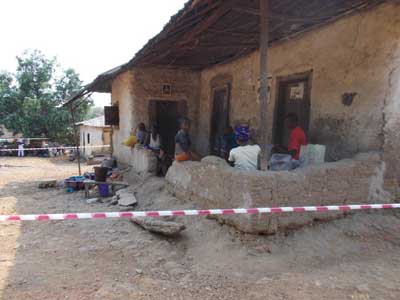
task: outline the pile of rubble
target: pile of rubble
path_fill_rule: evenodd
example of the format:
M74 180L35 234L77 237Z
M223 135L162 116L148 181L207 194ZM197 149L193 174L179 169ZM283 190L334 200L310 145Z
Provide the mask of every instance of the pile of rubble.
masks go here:
M131 222L150 232L151 232L167 236L176 236L182 231L186 229L185 225L177 222L170 218L159 219L146 217L136 217L131 219ZM118 205L119 210L124 211L132 211L138 204L138 202L135 191L131 191L130 187L117 190L115 194L110 200L109 205ZM105 202L100 198L94 198L86 200L88 204L91 204L99 202Z

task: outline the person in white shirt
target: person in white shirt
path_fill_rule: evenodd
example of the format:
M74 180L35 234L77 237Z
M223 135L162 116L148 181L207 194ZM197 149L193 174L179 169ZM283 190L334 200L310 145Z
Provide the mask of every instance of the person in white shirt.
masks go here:
M22 139L19 139L18 142L18 157L24 157L24 143Z
M244 170L253 171L260 169L260 156L261 150L260 146L256 145L249 145L250 135L250 128L246 125L241 125L235 127L235 136L237 143L239 146L231 150L229 156L228 161L233 163L234 167L240 170Z
M156 126L153 126L151 132L149 136L149 148L153 150L158 152L160 151L161 143L161 139L160 135Z

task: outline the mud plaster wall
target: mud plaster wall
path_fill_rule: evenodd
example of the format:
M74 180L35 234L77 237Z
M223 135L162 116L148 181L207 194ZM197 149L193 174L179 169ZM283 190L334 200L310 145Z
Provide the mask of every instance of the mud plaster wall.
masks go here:
M120 121L118 127L114 126L113 129L113 155L117 158L119 163L127 164L131 164L132 153L133 149L122 145L122 141L128 137L131 129L136 124L134 116L134 96L130 84L133 76L131 72L125 72L119 76L113 81L112 88L112 105L119 105L119 115Z
M398 52L397 58L397 62L394 63L392 69L387 78L387 91L384 98L384 121L382 129L384 133L383 154L383 158L386 163L385 185L387 189L393 192L398 196L400 191L400 134L400 60L400 56ZM399 23L397 30L399 30L400 25Z
M280 172L240 171L228 166L224 160L214 157L207 157L201 162L174 163L168 172L166 178L170 191L183 200L190 201L202 208L240 208L291 206L324 205L338 205L364 202L369 203L383 201L381 187L375 184L379 180L382 164L379 153L363 153L356 156L352 159L347 159L336 162L302 168L291 172L285 171ZM325 221L343 215L340 213L326 213L317 215L311 214L247 215L224 218L225 222L243 231L253 233L271 233L305 225L314 221L314 217Z
M312 71L311 114L309 140L313 143L327 144L327 160L336 160L351 156L355 153L372 150L381 150L384 142L383 129L386 135L385 148L388 160L392 155L392 149L399 146L397 132L399 128L399 118L395 116L399 111L400 4L386 3L372 10L348 17L288 41L273 45L269 53L269 74L273 76L270 81L271 90L268 111L268 125L271 141L275 104L277 93L277 77ZM213 67L202 72L201 77L200 114L199 126L203 130L199 132L198 149L203 154L207 153L209 141L211 106L211 93L210 82L217 76L230 76L232 80L230 119L233 125L237 122L246 121L258 129L259 123L258 79L259 69L259 52L250 55L227 64ZM342 93L354 92L358 94L350 107L342 104ZM399 155L396 151L395 156L399 162Z
M163 69L153 68L135 68L134 70L126 72L117 77L113 82L112 89L112 99L113 103L119 102L120 120L119 130L114 130L114 154L120 162L127 164L133 165L133 150L127 147L120 145L122 141L129 136L130 129L136 127L138 123L143 122L147 125L149 124L149 110L148 101L153 100L180 101L185 99L188 109L188 117L193 120L197 119L198 108L200 73L187 70L167 68ZM172 88L172 92L170 96L162 95L162 84L170 84ZM193 122L191 133L195 139L197 134L196 122Z

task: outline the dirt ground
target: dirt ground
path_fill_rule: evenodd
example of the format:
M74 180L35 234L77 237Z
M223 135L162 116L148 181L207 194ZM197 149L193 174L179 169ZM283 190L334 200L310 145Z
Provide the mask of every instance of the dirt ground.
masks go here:
M97 220L0 223L0 299L8 300L19 299L203 299L345 299L367 300L372 299L400 299L400 215L396 212L359 213L330 223L319 224L281 235L267 236L245 235L215 221L202 217L176 218L188 227L179 238L167 238L144 231L127 220ZM0 158L0 214L113 211L119 208L102 203L87 204L81 192L68 194L61 188L41 190L36 187L35 180L49 178L63 179L77 173L76 165L60 159L36 158ZM193 204L181 202L166 192L163 179L134 177L131 183L136 190L139 203L137 210L194 208Z

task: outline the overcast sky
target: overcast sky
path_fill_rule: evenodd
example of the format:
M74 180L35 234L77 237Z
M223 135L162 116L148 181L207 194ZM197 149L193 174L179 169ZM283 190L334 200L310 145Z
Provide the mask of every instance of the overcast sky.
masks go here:
M92 81L97 75L131 59L138 50L151 38L158 33L169 20L172 15L182 8L186 0L57 0L0 0L0 70L14 71L16 66L15 57L20 54L26 49L40 49L48 57L57 56L58 61L64 68L71 67L78 72L85 83ZM107 94L95 95L96 106L107 105L111 96Z

